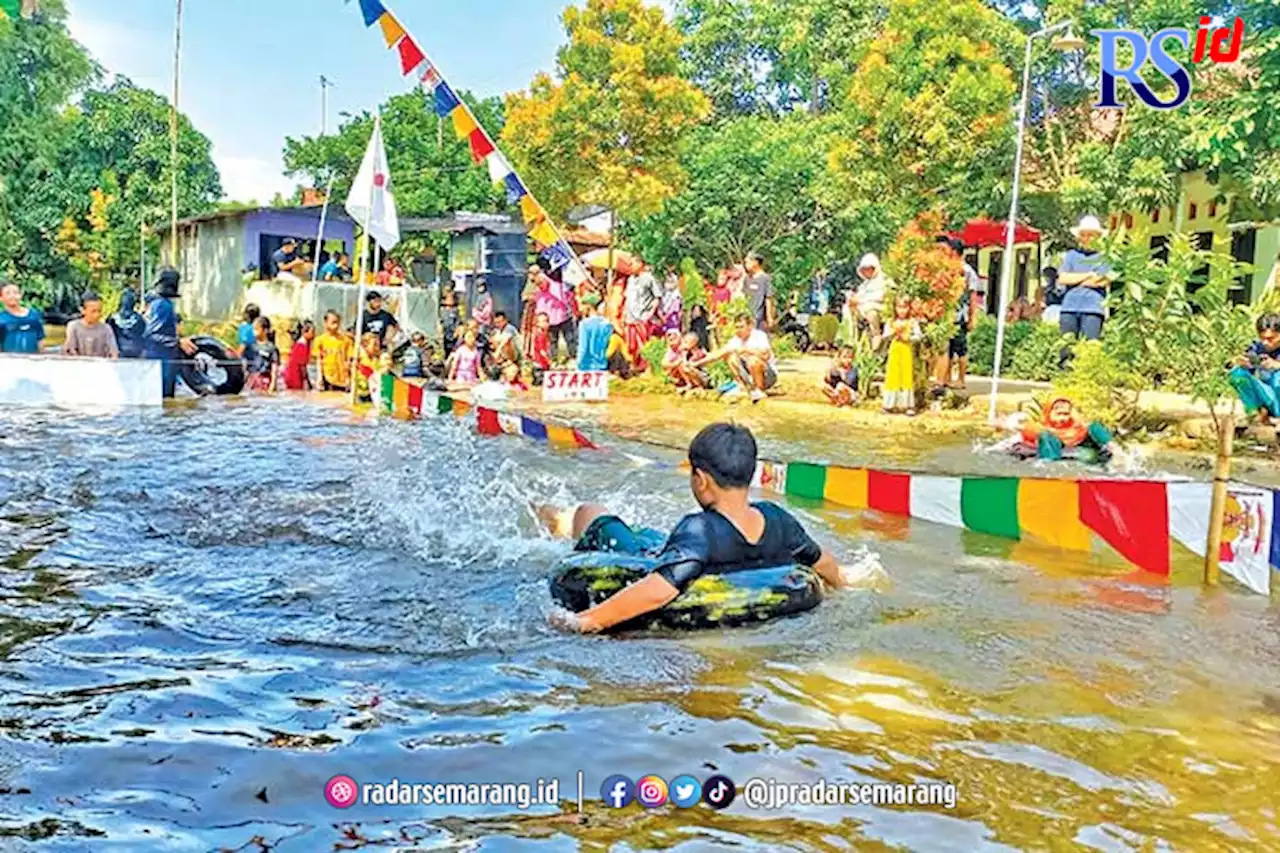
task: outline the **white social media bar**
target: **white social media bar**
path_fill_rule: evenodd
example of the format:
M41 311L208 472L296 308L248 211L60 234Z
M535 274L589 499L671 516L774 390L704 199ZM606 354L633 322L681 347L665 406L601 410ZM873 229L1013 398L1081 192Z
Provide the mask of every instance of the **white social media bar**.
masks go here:
M954 784L838 783L821 779L814 782L786 782L756 777L751 779L740 788L741 799L748 808L759 810L778 810L793 806L941 806L954 810L958 799Z

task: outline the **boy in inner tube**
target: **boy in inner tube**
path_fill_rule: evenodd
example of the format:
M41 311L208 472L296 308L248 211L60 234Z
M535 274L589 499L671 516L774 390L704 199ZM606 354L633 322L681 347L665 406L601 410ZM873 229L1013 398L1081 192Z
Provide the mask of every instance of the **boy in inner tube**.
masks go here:
M596 634L668 605L703 574L729 574L734 571L797 564L809 566L833 589L848 585L833 555L815 542L792 515L772 502L750 503L749 490L756 466L758 445L747 428L720 422L704 428L691 443L688 454L692 494L703 511L685 516L664 543L656 530L635 530L601 506L588 503L566 513L547 508L537 512L554 535L570 534L577 543L574 550L650 554L658 560L654 571L598 605L578 614L557 610L551 621L558 629Z

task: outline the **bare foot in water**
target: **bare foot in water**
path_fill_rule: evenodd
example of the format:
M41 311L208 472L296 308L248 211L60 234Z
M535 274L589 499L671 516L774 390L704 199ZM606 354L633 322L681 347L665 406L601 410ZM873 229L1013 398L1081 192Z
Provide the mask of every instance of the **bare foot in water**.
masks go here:
M530 506L536 517L550 535L556 538L570 538L572 533L574 510L567 510L551 505L540 505L531 503Z

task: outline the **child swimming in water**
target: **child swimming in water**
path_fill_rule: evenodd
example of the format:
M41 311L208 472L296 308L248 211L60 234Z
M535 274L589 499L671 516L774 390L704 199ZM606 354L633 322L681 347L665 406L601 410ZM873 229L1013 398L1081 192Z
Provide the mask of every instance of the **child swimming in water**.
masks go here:
M598 633L668 605L701 575L794 564L810 566L832 589L850 585L833 555L815 542L792 515L772 502L750 503L749 491L758 458L755 437L744 427L719 422L703 429L690 444L688 455L691 491L702 511L683 518L661 546L643 531L635 530L601 506L588 503L566 513L543 507L537 513L554 535L571 535L576 541L575 551L608 551L655 556L659 565L652 573L594 607L580 613L557 612L551 619L557 628L584 633Z

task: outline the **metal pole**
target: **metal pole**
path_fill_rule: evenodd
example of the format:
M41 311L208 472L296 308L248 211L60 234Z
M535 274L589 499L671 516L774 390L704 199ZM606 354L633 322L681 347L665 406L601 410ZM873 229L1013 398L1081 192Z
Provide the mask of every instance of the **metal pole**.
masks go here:
M178 119L180 88L180 67L183 0L176 0L176 7L173 72L173 95L170 114L171 194L171 254L170 261L175 268L179 268L178 251L178 129L179 123Z
M363 328L363 310L365 289L364 284L365 271L361 271L358 281L356 313L357 317L355 345L353 349L353 359L351 375L351 400L353 405L358 402L357 385L357 375L359 367L359 358ZM374 240L368 227L372 220L375 195L375 186L372 180L370 182L365 233L366 250L371 260L374 246ZM380 134L380 114L375 114L375 131ZM370 395L372 392L372 385L370 381Z
M1030 83L1032 44L1037 32L1027 38L1023 81L1017 127L1017 139L1010 214L1008 219L1005 249L1002 265L1000 288L997 303L997 332L989 402L989 422L995 425L997 417L997 398L1006 325L1007 305L1012 276L1016 228Z
M312 284L317 282L324 240L324 234L335 172L331 171L326 187L316 243L312 275ZM333 84L324 75L320 76L322 125L321 138L327 135L327 88Z
M332 83L323 75L319 77L321 90L321 116L322 120L321 137L327 136L327 89Z

